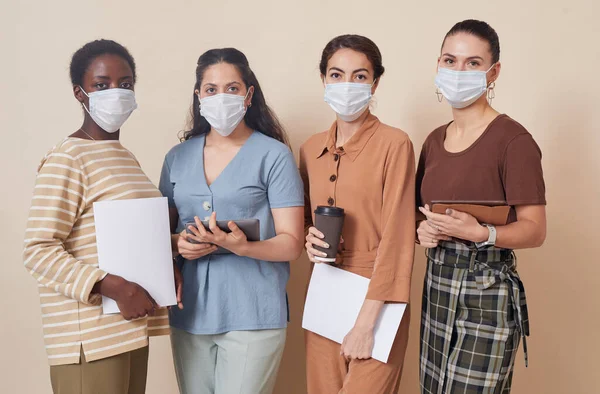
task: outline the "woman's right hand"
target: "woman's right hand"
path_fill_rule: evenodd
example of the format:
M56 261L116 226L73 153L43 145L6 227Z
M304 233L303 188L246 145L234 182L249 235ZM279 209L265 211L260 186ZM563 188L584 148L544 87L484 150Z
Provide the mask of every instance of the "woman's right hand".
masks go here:
M320 257L327 257L327 253L322 252L314 248L315 245L326 249L330 247L330 245L323 241L324 236L319 230L314 227L310 227L308 233L306 237L306 242L305 247L310 261L314 263L320 263L322 262L316 259L315 260L315 256ZM343 240L340 240L340 246L342 242L343 244Z
M116 301L119 309L121 313L126 320L130 320L154 315L159 306L146 290L137 283L128 281L120 276L108 274L105 278L98 282L94 285L93 292L101 294Z
M147 316L153 316L159 307L156 302L145 289L136 283L127 281L125 281L120 290L116 300L118 306L121 313L126 320L130 320L140 318Z
M189 242L188 237L194 237L187 233L185 229L179 234L179 238L177 242L178 253L188 260L195 260L205 256L214 252L217 250L217 246L211 244L205 243L193 243Z
M435 228L431 226L427 220L422 220L419 224L417 231L418 238L419 242L423 247L428 248L436 248L440 241L449 241L452 239L447 236L442 234ZM425 204L425 209L429 211L429 206Z

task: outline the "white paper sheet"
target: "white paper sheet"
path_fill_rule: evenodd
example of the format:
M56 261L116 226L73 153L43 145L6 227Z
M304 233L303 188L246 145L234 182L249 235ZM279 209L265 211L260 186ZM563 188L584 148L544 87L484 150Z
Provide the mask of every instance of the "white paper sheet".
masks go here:
M357 275L326 264L315 264L308 291L304 312L302 327L341 344L347 333L352 329L367 294L369 279ZM384 305L375 328L372 358L382 362L387 362L398 328L406 308L406 304L394 303Z
M174 285L174 280L167 198L154 198L111 201L105 201L94 203L94 210L99 267L106 272L120 276L141 286L150 294L159 305L164 307L176 304L176 295ZM116 301L103 296L103 310L104 314L120 313Z

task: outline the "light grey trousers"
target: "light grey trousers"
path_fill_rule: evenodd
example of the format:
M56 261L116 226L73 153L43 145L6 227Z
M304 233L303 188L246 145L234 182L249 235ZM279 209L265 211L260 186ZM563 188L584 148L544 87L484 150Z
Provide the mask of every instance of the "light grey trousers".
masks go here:
M171 340L176 372L179 388L181 394L272 394L285 344L286 334L286 328L282 329L247 331L233 331L216 335L196 335L172 327Z

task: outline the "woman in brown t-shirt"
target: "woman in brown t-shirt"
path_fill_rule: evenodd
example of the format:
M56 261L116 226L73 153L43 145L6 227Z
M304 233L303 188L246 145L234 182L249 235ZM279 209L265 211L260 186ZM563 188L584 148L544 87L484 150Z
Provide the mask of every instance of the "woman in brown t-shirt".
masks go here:
M516 258L512 250L538 247L544 242L546 233L545 189L541 165L541 152L534 140L524 127L506 115L499 114L487 103L493 98L495 82L500 72L498 35L486 22L468 20L456 24L444 38L436 81L438 95L444 97L453 107L453 122L439 128L429 135L422 148L417 174L417 205L425 220L418 222L418 238L421 245L427 248L428 263L424 286L422 310L420 379L421 393L510 393L514 361L521 337L527 357L525 337L529 334L524 288L516 270ZM481 222L469 214L450 209L444 214L434 214L430 209L433 201L479 201L483 203L503 200L510 208L507 224L495 227Z
M397 392L408 338L409 317L407 311L400 326L387 364L371 358L374 326L385 302L408 303L415 242L414 175L415 162L412 143L404 131L382 124L368 109L370 99L375 90L384 71L379 50L372 41L362 36L344 35L333 39L324 49L320 69L325 87L325 99L337 114L337 119L327 131L314 135L300 148L300 170L305 186L305 222L309 232L306 246L309 257L314 264L325 255L315 249L314 245L325 246L321 232L313 226L313 212L318 205L335 206L345 209L346 217L342 233L344 245L335 263L339 268L371 279L366 297L353 328L346 336L342 345L311 332L306 332L308 394L356 393L385 394Z

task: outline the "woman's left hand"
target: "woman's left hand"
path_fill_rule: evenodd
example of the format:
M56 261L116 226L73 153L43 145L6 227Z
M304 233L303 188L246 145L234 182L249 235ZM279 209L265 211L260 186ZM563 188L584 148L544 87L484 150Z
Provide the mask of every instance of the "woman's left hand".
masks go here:
M183 308L182 298L183 286L183 276L177 264L174 262L173 266L174 270L175 287L176 291L177 305L180 310L184 309ZM171 309L171 307L168 308Z
M206 230L198 217L193 218L195 219L197 229L192 228L193 236L189 236L190 239L200 242L210 243L224 248L237 255L244 255L248 242L246 235L243 232L233 221L228 221L228 226L231 232L227 233L221 230L217 225L216 212L213 212L210 217L209 222L209 227L210 231Z
M346 336L343 341L340 354L344 356L347 360L356 359L371 359L374 342L374 334L373 329L359 327L355 326Z
M474 242L483 242L487 240L489 235L489 230L478 222L476 218L469 214L451 209L447 209L446 214L441 214L433 213L427 205L424 207L419 207L420 212L425 215L430 226L437 230L441 234L451 237Z

